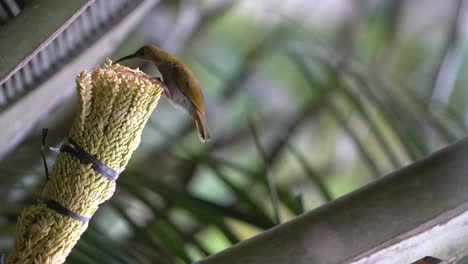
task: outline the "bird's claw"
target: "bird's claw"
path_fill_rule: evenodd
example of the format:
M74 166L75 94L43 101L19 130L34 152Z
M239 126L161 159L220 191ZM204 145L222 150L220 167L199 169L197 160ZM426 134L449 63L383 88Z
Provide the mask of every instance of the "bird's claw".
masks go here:
M157 84L163 88L163 93L166 97L170 99L172 95L171 95L170 91L163 81L160 77L150 77L150 79L152 82Z
M150 77L150 80L153 82L159 83L163 83L163 80L159 77Z

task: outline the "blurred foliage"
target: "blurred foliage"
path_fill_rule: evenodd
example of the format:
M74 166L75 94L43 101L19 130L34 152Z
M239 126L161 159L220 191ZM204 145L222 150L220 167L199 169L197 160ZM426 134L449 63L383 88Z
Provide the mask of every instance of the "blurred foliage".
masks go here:
M163 1L154 9L116 53L116 58L134 50L144 43L155 43L180 56L193 70L205 92L208 119L214 139L208 144L200 143L187 116L162 100L145 129L141 144L127 169L119 179L117 192L109 203L103 205L91 222L90 226L68 259L68 263L184 263L191 263L330 201L390 172L425 156L437 149L461 138L466 132L466 76L455 68L453 87L444 88L450 100L446 102L435 100L433 88L438 77L446 46L464 46L462 36L455 41L447 36L457 24L446 22L456 16L455 8L419 19L417 8L436 9L446 4L432 1L430 5L401 3L401 1L293 1L295 5L280 1L213 1L191 3ZM40 155L34 155L26 166L29 170L16 173L16 168L2 164L0 181L14 182L12 187L0 189L5 202L0 205L0 251L7 253L13 240L16 218L22 207L34 202L45 179L40 162ZM187 14L195 14L198 19L188 25L186 30L171 31L154 24L158 17L165 18L178 29ZM127 64L155 74L155 67L134 61ZM169 46L175 42L180 48ZM460 69L467 63L463 60Z

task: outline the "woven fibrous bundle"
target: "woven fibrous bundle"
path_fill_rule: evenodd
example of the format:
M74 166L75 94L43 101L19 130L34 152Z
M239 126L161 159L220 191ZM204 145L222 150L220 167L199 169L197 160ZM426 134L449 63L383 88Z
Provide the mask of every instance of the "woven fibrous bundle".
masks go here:
M162 89L160 85L138 70L133 70L107 60L104 66L95 68L91 73L83 72L76 78L76 82L79 102L79 110L75 119L67 140L72 139L88 153L106 165L119 173L124 170L132 154L139 144L143 128L159 99ZM95 213L99 206L113 195L116 182L108 179L92 168L92 164L85 164L76 157L65 152L61 152L57 157L56 161L51 171L50 178L45 185L38 203L24 210L19 217L16 230L16 238L13 249L6 263L62 263L87 227L88 223L77 220L59 213L47 207L43 200L48 199L55 201L75 213L89 218Z

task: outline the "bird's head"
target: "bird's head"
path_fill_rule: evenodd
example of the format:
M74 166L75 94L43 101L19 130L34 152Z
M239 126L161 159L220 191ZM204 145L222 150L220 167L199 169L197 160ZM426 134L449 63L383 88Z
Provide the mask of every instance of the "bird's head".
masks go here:
M146 46L144 46L139 49L134 53L119 59L115 61L115 63L122 62L120 61L131 59L139 59L150 60L151 58L151 50L150 52L151 47L148 45Z

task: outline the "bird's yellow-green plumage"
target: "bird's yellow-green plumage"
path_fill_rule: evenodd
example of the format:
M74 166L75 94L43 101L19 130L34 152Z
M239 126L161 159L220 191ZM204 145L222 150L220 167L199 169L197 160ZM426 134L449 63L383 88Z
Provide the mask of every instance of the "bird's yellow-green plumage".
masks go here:
M200 111L204 113L204 97L201 90L197 80L191 70L183 63L175 57L170 54L162 49L155 46L145 46L149 54L153 59L156 65L160 71L163 77L168 76L176 82L177 86L184 95L191 99L194 104Z
M133 58L138 58L150 61L154 63L160 72L162 76L167 89L165 92L166 97L174 104L186 110L195 120L199 132L200 138L204 141L210 140L210 135L205 116L205 106L203 94L200 88L199 84L191 70L181 61L166 51L154 45L148 45L141 48L136 52L117 61Z

